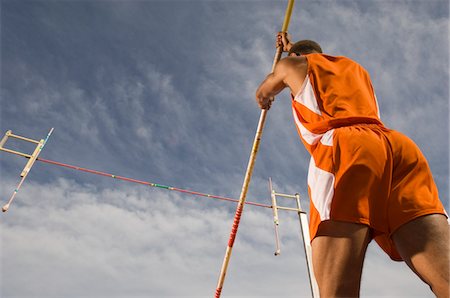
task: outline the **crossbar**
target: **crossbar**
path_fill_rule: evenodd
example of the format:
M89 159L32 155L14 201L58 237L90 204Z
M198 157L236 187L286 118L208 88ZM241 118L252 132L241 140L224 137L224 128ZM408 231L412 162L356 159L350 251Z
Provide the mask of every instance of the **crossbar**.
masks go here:
M188 194L196 196L200 196L209 198L214 199L232 202L239 202L239 200L232 198L199 192L175 187L160 184L147 181L139 180L117 175L96 170L85 168L79 166L67 164L51 160L45 159L39 157L35 160L45 163L70 169L106 177L114 178L114 179L153 187ZM28 158L31 158L31 155L16 151L4 148L0 148L0 150L5 152L10 153ZM273 206L256 202L246 201L245 204L246 204L258 207L269 208L267 209L273 208Z

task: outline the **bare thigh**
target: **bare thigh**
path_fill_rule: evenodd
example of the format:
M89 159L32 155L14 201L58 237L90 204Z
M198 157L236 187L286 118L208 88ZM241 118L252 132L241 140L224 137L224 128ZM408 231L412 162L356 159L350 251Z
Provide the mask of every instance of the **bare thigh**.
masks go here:
M398 251L404 260L413 271L425 282L430 286L436 296L441 297L449 297L449 266L450 262L449 257L449 226L446 217L440 214L434 214L420 217L400 227L392 236Z
M321 223L316 237L312 243L314 272L318 283L321 297L355 297L359 296L360 285L363 263L368 244L370 241L370 230L368 226L360 224L334 221L329 220Z

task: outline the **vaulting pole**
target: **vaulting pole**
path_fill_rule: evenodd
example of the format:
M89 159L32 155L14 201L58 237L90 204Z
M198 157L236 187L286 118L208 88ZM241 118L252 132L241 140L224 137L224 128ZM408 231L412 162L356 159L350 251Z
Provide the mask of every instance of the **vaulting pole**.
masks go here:
M262 135L267 113L267 110L262 109L259 121L248 164L243 184L232 227L221 270L215 294L215 298L219 298L221 294L231 255L233 246L239 225L245 202L247 193L253 170ZM287 32L294 3L294 0L289 0L284 19L281 32ZM277 63L280 59L282 54L282 47L277 47L277 49L272 67L272 72L273 72Z

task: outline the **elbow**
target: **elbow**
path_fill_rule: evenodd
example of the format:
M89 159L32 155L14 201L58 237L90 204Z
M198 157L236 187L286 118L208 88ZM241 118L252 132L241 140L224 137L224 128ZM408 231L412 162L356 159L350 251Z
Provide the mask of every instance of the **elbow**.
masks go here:
M261 99L263 96L262 95L261 88L258 88L256 91L255 96L257 99Z
M268 94L264 94L267 92L264 92L264 81L258 88L256 91L255 95L257 99L262 99L268 96L266 95Z

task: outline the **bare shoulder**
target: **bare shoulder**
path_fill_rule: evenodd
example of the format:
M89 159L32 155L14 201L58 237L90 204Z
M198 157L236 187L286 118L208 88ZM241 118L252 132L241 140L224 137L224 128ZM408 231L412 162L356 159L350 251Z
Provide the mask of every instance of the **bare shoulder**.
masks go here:
M284 68L303 67L307 66L307 60L305 56L301 56L297 57L286 57L282 59L278 62L277 67Z
M282 77L286 85L290 88L292 93L296 94L300 89L306 76L308 66L306 57L302 56L297 57L286 57L280 60L277 65L275 69L275 73Z

